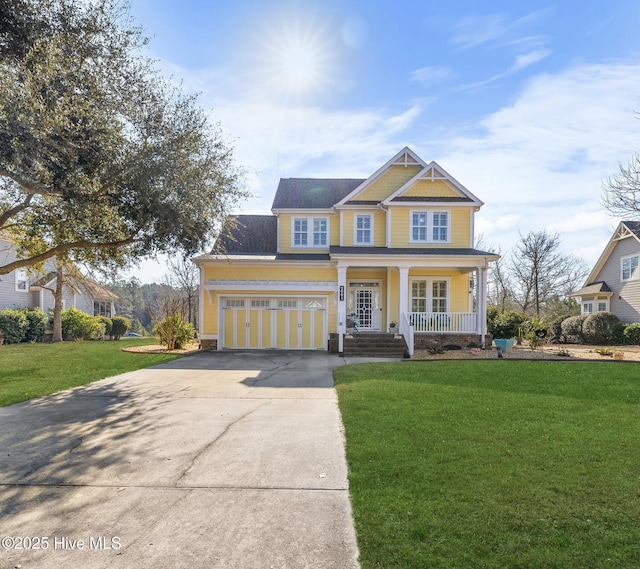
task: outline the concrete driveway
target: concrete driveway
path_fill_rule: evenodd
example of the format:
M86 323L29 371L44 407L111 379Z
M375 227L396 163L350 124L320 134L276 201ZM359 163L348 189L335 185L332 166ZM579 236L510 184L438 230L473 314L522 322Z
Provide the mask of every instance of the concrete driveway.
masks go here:
M332 369L345 362L333 355L309 352L218 352L199 354L155 367L124 374L51 396L0 409L0 568L48 568L71 567L96 568L319 568L344 569L359 567L350 507L341 421L333 388Z

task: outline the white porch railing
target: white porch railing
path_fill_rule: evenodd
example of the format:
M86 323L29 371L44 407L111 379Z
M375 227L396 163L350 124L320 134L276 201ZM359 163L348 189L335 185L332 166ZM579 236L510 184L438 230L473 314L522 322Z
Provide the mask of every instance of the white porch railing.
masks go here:
M413 326L413 332L438 333L477 333L478 328L477 325L477 313L459 313L455 312L437 313L412 312L407 314L408 320Z
M399 320L399 333L404 336L405 341L407 345L409 355L412 356L414 355L414 327L410 320L408 315L404 312Z

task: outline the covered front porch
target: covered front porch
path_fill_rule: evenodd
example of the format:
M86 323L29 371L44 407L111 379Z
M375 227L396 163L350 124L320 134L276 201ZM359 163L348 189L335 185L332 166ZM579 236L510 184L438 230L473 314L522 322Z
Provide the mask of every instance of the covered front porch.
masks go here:
M344 354L344 338L347 333L397 332L403 336L408 348L409 355L413 355L417 336L426 335L474 335L483 341L486 334L486 288L488 260L467 255L459 259L444 258L426 259L407 255L404 259L392 257L377 259L370 256L352 255L337 259L337 266L338 277L337 314L338 353Z

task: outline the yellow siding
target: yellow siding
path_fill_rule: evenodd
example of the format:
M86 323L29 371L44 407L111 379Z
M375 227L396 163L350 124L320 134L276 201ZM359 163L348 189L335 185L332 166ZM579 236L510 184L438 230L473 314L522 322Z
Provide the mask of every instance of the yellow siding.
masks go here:
M451 209L451 247L470 247L471 218L472 212L470 208Z
M354 242L354 227L355 213L348 210L343 212L342 218L343 222L343 246L353 246Z
M432 181L428 180L419 180L403 193L402 196L423 197L460 197L460 194L451 188L448 183L440 180L436 180Z
M343 212L343 246L351 246L355 245L355 232L354 234L356 215L369 214L373 216L373 235L374 241L373 246L380 247L384 247L386 243L386 212L379 210L366 210L356 211L348 210Z
M339 214L333 214L329 216L329 225L330 223L329 231L330 235L329 237L330 241L330 245L338 246L340 243L340 218Z
M462 248L470 246L471 217L472 213L471 208L439 208L451 211L451 242L447 244L440 244L436 243L428 244L413 244L409 242L410 238L410 212L414 210L427 208L405 207L393 207L389 209L389 215L391 215L391 247L412 247L416 248L425 247L458 247ZM438 208L430 208L437 212Z
M379 247L384 247L386 244L386 213L382 211L379 211L374 214L374 246Z
M419 173L423 169L419 166L391 166L385 173L361 193L356 196L355 200L371 200L382 201L397 190L408 181Z

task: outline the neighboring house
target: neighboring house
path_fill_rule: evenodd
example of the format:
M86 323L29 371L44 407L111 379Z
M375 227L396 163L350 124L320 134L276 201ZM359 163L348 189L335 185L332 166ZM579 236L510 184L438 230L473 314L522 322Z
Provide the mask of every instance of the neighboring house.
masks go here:
M624 221L619 224L588 278L584 287L571 295L579 299L583 315L601 311L613 312L624 323L640 322L640 221Z
M27 269L19 269L4 275L0 275L0 309L12 308L39 307L46 312L54 307L53 291L56 285L55 258L45 261L43 269L46 273L36 271L32 272ZM78 274L78 278L71 275L65 276L65 284L63 288L63 310L74 307L90 315L102 315L110 317L115 316L114 303L118 297L93 280L83 277ZM0 240L0 263L5 264L16 260L16 248L10 241Z
M474 249L474 216L483 203L435 162L427 163L406 147L367 179L281 179L272 206L273 215L238 215L229 229L221 234L212 253L194 258L201 273L200 337L204 347L221 349L234 348L317 349L343 353L348 317L355 314L359 322L358 332L386 332L395 322L405 339L410 353L423 336L436 335L461 341L483 341L486 333L486 288L488 264L499 256Z

